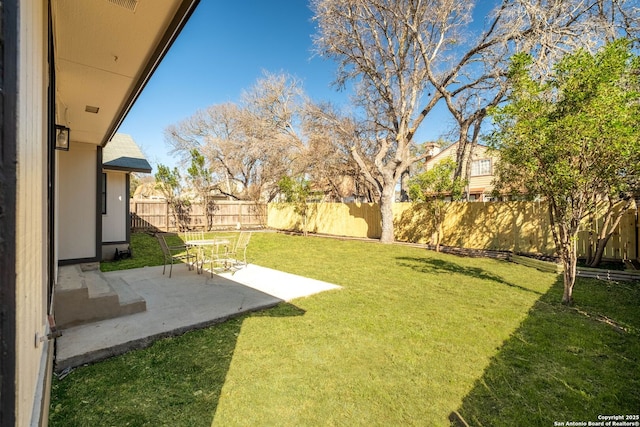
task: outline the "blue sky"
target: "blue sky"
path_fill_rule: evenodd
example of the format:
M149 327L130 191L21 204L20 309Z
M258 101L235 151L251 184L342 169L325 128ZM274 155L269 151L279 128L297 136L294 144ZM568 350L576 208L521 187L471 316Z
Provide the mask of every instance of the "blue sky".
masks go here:
M177 167L177 159L169 154L170 148L165 142L163 132L166 127L176 123L213 104L238 101L242 92L255 84L265 70L274 73L285 72L293 75L302 81L306 93L316 101L329 100L339 105L348 103L348 96L332 87L336 64L313 54L312 36L315 32L312 14L306 0L247 0L226 2L210 0L202 1L145 88L119 130L132 136L140 146L155 170L158 163ZM439 137L438 131L420 135L421 139Z
M226 2L202 0L198 7L145 88L118 131L132 135L154 167L159 163L176 167L177 163L168 153L170 149L164 140L163 131L168 125L176 123L202 109L214 104L238 101L242 92L255 84L265 70L274 73L287 72L302 80L305 92L315 100L330 100L340 103L348 101L346 94L337 92L331 85L335 70L335 63L313 55L311 39L315 25L311 22L312 14L305 0L238 1Z

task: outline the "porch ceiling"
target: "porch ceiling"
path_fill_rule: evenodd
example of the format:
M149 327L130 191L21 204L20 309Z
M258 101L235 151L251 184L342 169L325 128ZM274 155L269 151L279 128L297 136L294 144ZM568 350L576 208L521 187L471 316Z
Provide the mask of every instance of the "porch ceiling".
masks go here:
M56 102L56 123L71 127L71 140L103 145L110 139L173 41L200 0L52 0L52 14L55 56ZM86 111L87 106L99 108L97 113Z

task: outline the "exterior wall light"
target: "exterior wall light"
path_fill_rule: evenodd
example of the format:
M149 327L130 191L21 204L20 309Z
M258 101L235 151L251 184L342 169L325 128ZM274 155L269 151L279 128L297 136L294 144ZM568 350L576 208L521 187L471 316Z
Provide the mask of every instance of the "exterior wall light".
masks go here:
M70 143L70 128L60 125L55 125L55 149L60 150L68 151Z

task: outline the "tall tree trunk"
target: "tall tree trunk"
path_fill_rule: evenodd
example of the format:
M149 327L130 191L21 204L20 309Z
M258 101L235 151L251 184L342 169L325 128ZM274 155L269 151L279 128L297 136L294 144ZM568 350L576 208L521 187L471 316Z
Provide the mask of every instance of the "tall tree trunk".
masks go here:
M611 233L603 238L598 238L595 244L595 253L590 261L588 265L593 268L598 267L602 260L606 246L611 236Z
M480 134L480 127L486 114L486 110L484 108L465 120L460 119L459 123L460 127L459 132L458 147L456 153L456 162L457 166L453 178L459 178L467 181L465 192L465 200L469 201L469 187L468 182L470 175L473 159L473 154L478 143L478 139ZM469 137L469 130L473 127L470 139ZM497 103L498 99L491 103L493 104Z
M401 168L397 167L385 167L381 164L376 164L377 172L379 172L379 178L375 177L371 172L354 147L351 151L354 159L361 168L366 180L374 186L377 190L377 198L379 205L381 217L381 230L380 243L393 243L395 240L395 236L393 220L393 206L395 199L395 189L399 176L395 173ZM409 168L406 165L402 170Z
M577 236L579 225L579 220L575 220L567 222L566 215L563 215L562 209L558 205L552 197L549 198L549 212L550 224L556 249L556 253L560 256L563 268L563 283L564 287L562 303L570 306L573 302L573 290L575 283L577 268Z
M568 259L562 259L563 263L564 271L563 276L564 288L562 300L562 304L567 305L573 305L573 299L572 295L573 291L573 288L575 284L576 272L576 259L572 260L570 256Z
M302 220L303 236L307 237L308 235L308 224L307 209L304 209L301 216L302 216Z
M596 267L601 263L607 243L619 225L623 216L630 206L631 204L631 199L625 201L618 211L613 203L609 203L607 211L603 220L603 223L597 235L595 243L595 252L593 256L589 261L589 267ZM597 218L594 217L594 226Z
M408 191L409 186L410 172L408 168L401 174L401 181L400 190L401 192L400 197L400 201L403 202L408 202L409 200L409 189Z
M434 204L433 215L435 222L435 244L436 252L440 252L440 246L444 236L444 231L443 226L445 218L444 208L443 203L447 203L437 199L432 202Z
M594 240L594 229L596 222L595 216L593 213L589 215L589 223L590 225L588 238L587 257L587 264L590 266L594 259L593 249L595 245Z
M442 221L439 221L437 225L436 238L435 247L436 245L436 252L440 252L440 245L443 238L443 228Z
M563 266L563 280L564 288L562 300L562 304L569 305L573 305L573 289L575 284L577 269L577 248L576 243L577 232L575 236L565 231L564 233L562 247L561 259Z
M467 161L469 160L469 156L467 151L468 147L467 143L468 139L465 132L468 132L469 125L464 123L464 127L460 131L460 136L458 142L458 146L456 150L456 168L454 172L453 179L459 178L463 179L465 174Z
M393 207L395 195L395 185L385 184L380 198L381 228L382 227L380 241L382 243L392 243L395 241L395 237L393 219Z

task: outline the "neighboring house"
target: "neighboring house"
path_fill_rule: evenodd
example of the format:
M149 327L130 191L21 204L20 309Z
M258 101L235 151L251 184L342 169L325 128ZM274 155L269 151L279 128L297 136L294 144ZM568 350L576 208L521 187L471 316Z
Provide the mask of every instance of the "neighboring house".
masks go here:
M324 179L318 182L311 183L311 193L309 198L317 202L343 202L346 200L350 201L355 199L356 187L356 181L352 176L346 175L338 175L328 179Z
M126 249L130 242L130 180L130 172L151 173L151 167L139 148L130 135L117 133L108 143L103 150L102 177L101 185L102 240L102 259L112 259L116 248L120 250Z
M468 179L469 197L469 201L487 201L491 199L494 186L493 185L495 165L498 160L497 156L490 152L488 147L481 145L477 145L471 157L471 166ZM456 151L458 147L459 143L454 143L431 157L425 163L425 169L429 170L442 160L450 157L456 160Z
M0 99L0 284L0 426L46 425L53 353L51 329L56 315L51 311L53 290L57 282L59 264L100 261L103 238L122 240L122 235L108 237L111 232L109 221L102 213L103 160L105 149L152 74L196 7L198 0L137 1L132 0L3 0L0 5ZM106 165L108 175L115 171Z
M133 194L133 199L138 200L166 200L165 196L159 188L157 183L155 181L151 182L145 182L138 185Z

